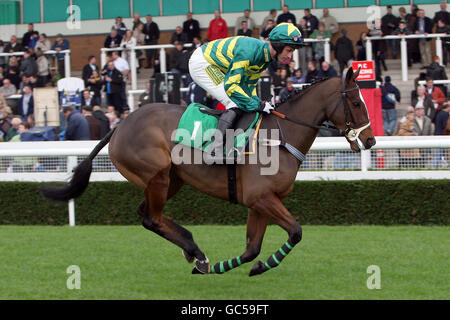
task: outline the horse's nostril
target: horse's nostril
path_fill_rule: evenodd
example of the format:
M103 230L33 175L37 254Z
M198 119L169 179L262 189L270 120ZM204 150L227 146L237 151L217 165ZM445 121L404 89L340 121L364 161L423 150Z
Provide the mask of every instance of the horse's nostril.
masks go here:
M374 138L368 138L366 141L366 148L368 148L373 147L376 143L376 139Z

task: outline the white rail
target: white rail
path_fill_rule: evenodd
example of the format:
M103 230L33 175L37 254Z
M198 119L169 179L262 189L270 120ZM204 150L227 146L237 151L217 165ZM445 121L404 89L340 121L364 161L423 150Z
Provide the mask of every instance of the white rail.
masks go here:
M436 55L440 58L441 64L443 60L442 43L442 38L450 37L450 35L439 33L441 34L416 35L418 34L410 35L395 35L391 36L375 37L366 37L366 60L373 60L372 53L372 41L379 40L400 40L401 57L402 75L402 81L408 81L408 76L407 53L407 41L405 40L412 39L436 38Z
M372 150L364 150L359 153L348 153L350 150L349 145L343 137L317 138L313 144L306 160L306 166L309 157L314 158L315 154L322 153L329 155L348 152L347 156L356 157L360 163L360 168L348 170L309 171L303 168L298 172L296 180L308 181L323 180L377 180L424 179L450 179L450 167L421 170L392 170L388 168L380 170L373 166L373 151L378 158L378 152L384 152L417 148L433 150L442 150L443 158L450 147L450 136L420 136L416 137L376 137L377 143ZM14 181L49 182L56 181L63 182L69 179L79 160L78 156L88 156L98 141L63 141L61 142L26 142L0 143L0 165L9 159L24 159L22 157L29 157L37 159L41 157L67 157L62 159L65 170L42 172L0 172L0 181ZM126 181L122 175L108 161L108 165L95 164L95 161L108 156L108 149L106 145L99 153L98 157L94 159L94 171L91 175L91 181ZM75 203L73 199L68 202L69 226L75 226Z

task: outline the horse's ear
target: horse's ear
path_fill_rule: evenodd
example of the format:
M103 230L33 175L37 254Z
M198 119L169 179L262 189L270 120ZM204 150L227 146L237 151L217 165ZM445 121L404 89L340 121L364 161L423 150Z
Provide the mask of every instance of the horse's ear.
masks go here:
M350 68L347 69L345 76L345 83L348 84L352 81L353 74L353 70L351 66Z
M353 73L353 80L356 80L360 73L361 67L362 66L360 66L357 71Z

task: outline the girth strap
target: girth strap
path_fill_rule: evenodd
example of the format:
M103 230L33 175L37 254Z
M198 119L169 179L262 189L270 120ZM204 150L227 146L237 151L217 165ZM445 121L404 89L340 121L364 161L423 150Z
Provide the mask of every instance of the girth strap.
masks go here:
M237 189L236 180L237 182L236 175L236 164L234 163L232 164L226 164L227 168L228 182L228 189L229 199L230 203L234 204L238 204L237 193Z

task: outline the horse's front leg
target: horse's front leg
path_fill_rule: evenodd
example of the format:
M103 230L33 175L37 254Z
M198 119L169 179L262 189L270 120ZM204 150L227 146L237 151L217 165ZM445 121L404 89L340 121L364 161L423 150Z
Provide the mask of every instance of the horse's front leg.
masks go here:
M217 274L221 274L253 260L257 257L259 253L261 248L262 242L266 229L268 223L268 219L263 215L253 209L249 209L248 212L247 229L247 233L246 237L247 241L246 248L245 252L242 255L229 260L219 262L211 266L210 267L210 273Z
M260 274L278 266L281 262L293 248L302 238L302 230L300 225L292 216L289 211L285 208L280 199L277 195L271 192L268 192L261 197L258 201L256 201L253 207L260 213L265 215L288 232L289 237L282 247L268 258L265 263L259 261L252 266L249 276L252 276Z

